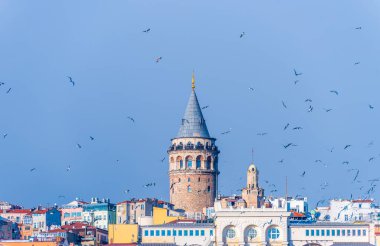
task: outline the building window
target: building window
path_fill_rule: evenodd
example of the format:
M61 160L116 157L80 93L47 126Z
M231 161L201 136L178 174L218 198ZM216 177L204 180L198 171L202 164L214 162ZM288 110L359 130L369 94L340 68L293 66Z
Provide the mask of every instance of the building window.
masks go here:
M326 230L326 236L330 236L330 230Z
M149 235L149 231L147 230L144 231L144 236L148 236Z
M252 228L250 228L247 233L248 238L251 240L255 238L256 238L257 234L257 233L256 229Z
M268 231L268 235L269 239L278 239L280 235L280 232L278 228L270 228ZM313 230L312 231L313 233Z
M207 188L207 192L209 193L211 189L209 185Z
M227 238L228 238L232 239L233 237L234 239L236 234L234 229L230 228L227 230L227 236L226 234Z
M314 230L311 230L311 236L314 236Z
M194 231L192 230L190 230L189 233L190 236L194 236Z
M154 236L154 230L150 230L150 236Z
M158 230L155 231L155 236L160 236L160 231Z
M179 177L178 182L181 182L181 178L180 179Z
M213 236L214 235L214 231L212 230L210 230L210 236ZM364 233L363 232L363 234L364 234Z
M200 169L201 167L201 162L200 158L197 158L196 161L196 169Z
M202 181L201 180L200 176L199 178L198 176L198 182Z
M191 178L189 176L188 181L189 182L191 182Z
M320 231L318 230L316 230L316 236L320 236Z
M359 207L360 208L362 208L362 204L360 202Z
M308 229L305 231L305 235L308 236L310 235L310 231Z
M352 236L356 236L356 230L352 230Z
M183 160L180 160L180 169L183 169Z
M199 236L199 230L195 230L195 236Z
M336 230L337 236L340 236L340 230L338 230L340 229Z
M331 230L331 236L335 236L335 230Z
M347 236L351 236L351 230L348 229L347 232Z
M345 236L345 232L347 232L345 230L341 230L342 234L342 236Z
M348 215L346 215L344 216L345 220L346 221L350 220L349 219Z
M166 231L165 230L161 230L161 236L166 236Z
M205 231L203 230L200 231L201 236L205 236Z
M175 230L173 230L173 236L177 236L177 231Z
M189 192L192 192L192 189L190 185L187 187L187 191Z
M178 236L182 236L182 230L178 230Z
M366 234L366 230L363 230L363 236L366 236L367 232Z
M357 231L357 235L360 236L361 236L361 230L358 229Z
M211 159L207 159L206 164L206 169L209 169L207 170L211 169Z
M184 230L184 236L188 236L188 230Z
M171 236L171 230L167 230L167 236Z

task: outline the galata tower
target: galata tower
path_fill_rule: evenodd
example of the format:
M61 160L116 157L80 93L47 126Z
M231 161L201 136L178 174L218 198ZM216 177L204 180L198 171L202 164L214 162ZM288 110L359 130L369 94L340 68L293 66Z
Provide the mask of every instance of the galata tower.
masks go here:
M201 215L205 208L213 206L217 194L218 176L218 157L219 151L215 144L215 138L210 137L203 114L196 95L195 88L195 80L193 74L192 81L192 88L184 116L181 121L181 125L177 136L171 140L171 145L168 151L169 159L170 197L170 201L176 208L185 210L188 214Z

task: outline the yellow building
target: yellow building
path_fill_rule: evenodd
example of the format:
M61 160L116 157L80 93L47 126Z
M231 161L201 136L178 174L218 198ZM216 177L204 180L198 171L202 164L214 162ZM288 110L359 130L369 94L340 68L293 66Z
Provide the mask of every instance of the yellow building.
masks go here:
M178 220L182 220L186 218L184 217L179 215L179 213L177 213L174 211L169 210L165 208L154 207L153 210L153 224L155 225L159 225L169 223Z
M33 242L25 241L19 240L21 241L8 241L10 242L4 241L0 241L0 246L59 246L60 244L60 242L53 241L51 242Z
M109 244L128 243L137 243L138 240L139 226L138 224L112 224L107 228L109 228L108 233Z

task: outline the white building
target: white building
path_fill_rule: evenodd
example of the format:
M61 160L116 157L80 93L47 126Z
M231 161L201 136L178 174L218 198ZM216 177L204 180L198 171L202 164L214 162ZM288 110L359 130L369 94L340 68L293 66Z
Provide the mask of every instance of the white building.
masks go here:
M116 222L116 205L111 203L109 199L104 199L100 200L97 198L92 198L90 204L84 204L83 207L83 217L84 221L85 221L91 224L91 225L101 229L108 230L108 224L115 224Z
M331 222L316 222L318 223L302 224L293 224L289 226L289 237L290 245L298 246L311 245L315 246L348 245L349 242L352 245L375 245L375 240L374 236L373 227L368 224L337 223Z
M217 245L231 245L235 246L246 245L288 245L288 219L291 213L285 208L268 208L264 207L258 208L223 208L218 200L215 204L215 221Z
M379 217L380 210L378 206L374 202L373 200L344 200L341 199L337 200L330 200L330 206L326 207L318 207L316 210L320 213L319 220L323 221L340 222L353 222L357 221L366 222L371 222L377 220Z
M299 213L303 213L304 214L308 212L308 205L307 198L305 197L296 198L288 197L286 199L281 197L282 198L273 198L269 197L268 199L271 204L272 207L275 208L282 208L286 207L288 211L295 211Z

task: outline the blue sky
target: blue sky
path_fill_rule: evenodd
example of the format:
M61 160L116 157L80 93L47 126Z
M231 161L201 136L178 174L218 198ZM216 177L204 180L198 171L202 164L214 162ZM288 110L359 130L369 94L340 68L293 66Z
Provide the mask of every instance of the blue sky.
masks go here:
M220 151L220 193L231 194L245 185L245 171L251 161L251 150L254 149L254 162L259 167L261 184L270 195L269 184L275 184L278 191L272 195L283 196L285 192L285 177L288 177L289 194L308 196L313 205L318 199L363 197L370 186L368 180L379 177L380 154L379 113L380 107L379 86L380 70L380 3L374 0L262 1L186 1L182 0L144 1L12 1L0 0L0 81L6 83L0 87L0 134L9 134L0 140L0 162L2 181L0 199L29 206L65 203L75 198L108 197L115 202L134 197L155 197L168 200L168 164L160 161L166 154L171 138L177 134L191 89L191 73L195 69L198 98L202 106L210 105L203 112L211 135L216 138ZM156 181L157 187L147 189L142 185ZM360 169L357 181L352 182L356 172L348 169ZM76 84L73 88L66 77L71 75ZM284 150L286 143L298 145ZM322 191L320 185L326 182L329 186ZM220 135L231 127L231 134ZM296 77L293 68L303 74ZM132 190L128 196L122 192L127 189ZM159 63L154 62L158 56L163 58ZM291 130L300 125L303 130ZM306 112L311 104L314 111ZM135 124L126 117L133 116ZM148 28L152 30L148 33L141 32ZM256 135L266 131L266 136ZM284 131L287 122L291 126ZM331 90L339 91L336 96Z

